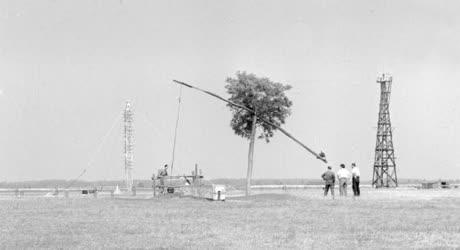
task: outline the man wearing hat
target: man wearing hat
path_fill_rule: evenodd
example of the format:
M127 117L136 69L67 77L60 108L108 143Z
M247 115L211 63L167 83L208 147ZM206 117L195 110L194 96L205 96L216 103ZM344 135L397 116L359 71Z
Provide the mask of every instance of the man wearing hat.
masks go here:
M360 190L359 186L360 180L360 173L359 169L354 162L353 164L352 162L352 172L351 170L352 178L352 187L354 195L355 196L360 196Z
M338 172L337 171L337 176L339 180L339 188L340 196L347 196L347 181L350 177L350 172L346 169L344 164L340 164L340 168Z
M334 200L334 192L335 178L336 178L331 166L327 166L327 171L323 173L321 177L325 181L324 196L327 196L328 191L330 188L332 197Z

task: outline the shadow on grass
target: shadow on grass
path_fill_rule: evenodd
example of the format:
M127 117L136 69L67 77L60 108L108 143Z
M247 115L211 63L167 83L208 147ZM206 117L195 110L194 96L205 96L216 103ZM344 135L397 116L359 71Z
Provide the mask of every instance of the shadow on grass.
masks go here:
M294 195L286 193L286 194L269 193L265 193L263 194L253 194L255 195L237 197L227 198L229 200L237 200L256 201L268 201L266 200L275 201L283 201L298 200L302 200L302 199Z

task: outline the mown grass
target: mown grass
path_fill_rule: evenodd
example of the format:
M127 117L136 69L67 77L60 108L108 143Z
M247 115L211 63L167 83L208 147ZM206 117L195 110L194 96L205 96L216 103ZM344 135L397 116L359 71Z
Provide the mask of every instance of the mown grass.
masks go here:
M0 248L92 248L211 248L215 249L230 248L296 248L300 249L357 248L460 248L460 190L442 191L386 191L364 190L363 195L360 199L347 198L332 200L323 198L317 189L288 193L256 195L250 198L229 199L225 202L213 202L188 198L171 198L150 200L98 199L86 198L56 199L38 198L0 201Z

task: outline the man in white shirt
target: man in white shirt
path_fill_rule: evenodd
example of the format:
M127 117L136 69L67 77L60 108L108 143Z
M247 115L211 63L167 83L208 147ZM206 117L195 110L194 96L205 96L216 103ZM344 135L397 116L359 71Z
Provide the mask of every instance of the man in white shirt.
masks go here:
M352 187L354 195L355 196L360 196L360 190L359 186L360 180L360 173L359 169L354 162L353 164L352 162L352 172L351 170L352 176Z
M339 188L340 196L347 196L347 179L351 178L350 177L350 172L346 169L344 164L340 164L340 168L337 173L337 176L339 180Z

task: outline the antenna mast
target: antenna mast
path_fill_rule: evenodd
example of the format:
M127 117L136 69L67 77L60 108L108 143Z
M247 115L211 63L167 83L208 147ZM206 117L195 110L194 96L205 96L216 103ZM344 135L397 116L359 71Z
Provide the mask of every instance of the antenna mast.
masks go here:
M398 185L394 152L392 137L392 131L389 107L392 82L392 77L384 74L380 77L378 77L377 81L380 85L381 90L379 111L377 135L375 153L375 161L374 166L372 186L377 188L386 187L397 187Z
M134 163L133 158L134 157L133 152L134 141L133 124L133 111L131 105L127 100L124 112L124 156L125 160L124 164L125 168L125 182L128 192L132 190L133 186L133 179L132 175L133 163Z
M171 165L170 175L174 174L173 173L174 164L175 158L175 152L177 136L177 132L180 116L181 103L182 93L182 86L180 86L178 102L177 115L175 127L174 137L172 154Z

